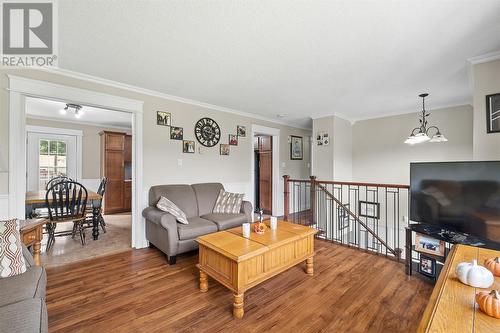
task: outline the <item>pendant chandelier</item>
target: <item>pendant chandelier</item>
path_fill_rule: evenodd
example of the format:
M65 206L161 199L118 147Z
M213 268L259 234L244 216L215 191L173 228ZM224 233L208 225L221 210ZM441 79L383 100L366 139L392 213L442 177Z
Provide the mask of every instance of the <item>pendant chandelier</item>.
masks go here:
M443 135L441 133L438 127L434 126L428 126L427 118L430 114L425 109L425 99L428 95L427 93L423 93L418 96L422 98L422 109L419 121L420 122L420 126L413 129L410 135L404 142L405 143L411 145L427 142L445 142L449 140ZM434 134L431 136L432 131Z

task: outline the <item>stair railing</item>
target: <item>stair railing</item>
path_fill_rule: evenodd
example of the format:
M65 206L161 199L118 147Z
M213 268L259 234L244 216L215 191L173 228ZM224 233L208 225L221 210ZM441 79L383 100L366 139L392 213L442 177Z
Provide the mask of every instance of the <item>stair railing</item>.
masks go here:
M385 255L399 260L404 257L404 230L407 225L408 207L408 185L350 182L328 181L321 181L312 176L307 180L292 179L288 176L284 176L284 219L291 222L311 226L320 230L318 237L334 242L372 252Z

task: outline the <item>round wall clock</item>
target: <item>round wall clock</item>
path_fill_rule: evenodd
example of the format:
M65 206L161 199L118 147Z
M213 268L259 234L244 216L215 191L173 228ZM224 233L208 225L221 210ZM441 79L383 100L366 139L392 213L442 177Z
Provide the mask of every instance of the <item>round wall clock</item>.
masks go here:
M213 147L219 142L221 133L219 126L213 119L205 117L201 119L196 123L195 128L195 135L200 144L207 147Z

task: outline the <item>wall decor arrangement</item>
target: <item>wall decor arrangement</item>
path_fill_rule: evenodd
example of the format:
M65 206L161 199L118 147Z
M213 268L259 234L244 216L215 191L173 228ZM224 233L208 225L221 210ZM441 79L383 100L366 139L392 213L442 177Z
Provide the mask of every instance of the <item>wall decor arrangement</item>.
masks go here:
M229 144L220 144L220 155L229 155L230 149L230 148Z
M195 127L195 135L199 143L207 147L212 147L216 145L220 140L221 132L219 125L212 118L204 117L196 122Z
M166 126L171 126L171 115L170 113L161 111L157 111L157 125Z
M187 140L183 140L183 153L195 153L195 141Z
M415 238L415 249L416 251L430 254L438 256L444 256L445 250L445 242L437 239L435 239L419 233L416 233Z
M424 255L420 255L418 270L419 273L434 279L436 278L436 263L435 259L429 257Z
M329 139L329 133L325 132L318 132L316 136L316 141L318 146L325 146L329 145L330 140Z
M238 144L238 136L233 134L229 134L229 145L237 146Z
M298 136L291 136L290 151L290 159L293 160L302 160L303 158L303 138Z
M500 93L495 94L486 95L486 108L487 116L486 114L487 124L487 133L500 133Z
M172 126L170 127L171 129L170 134L170 138L174 140L183 140L183 128L181 127L176 127Z
M246 127L244 126L238 125L237 128L237 136L240 137L246 137Z
M379 219L380 215L380 204L376 202L362 201L358 201L358 206L359 216L370 218Z

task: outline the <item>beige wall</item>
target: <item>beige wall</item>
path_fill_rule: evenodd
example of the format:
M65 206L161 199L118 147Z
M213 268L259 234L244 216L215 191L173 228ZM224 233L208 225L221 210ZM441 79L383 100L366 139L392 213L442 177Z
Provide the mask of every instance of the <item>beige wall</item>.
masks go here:
M316 135L322 132L328 133L331 140L333 135L334 117L330 116L321 118L313 119L313 134L312 141L313 159L312 164L313 168L312 172L319 180L331 180L334 176L334 165L333 160L334 150L334 146L331 141L330 144L326 146L318 146L316 142Z
M28 118L26 122L28 125L49 127L66 129L81 130L83 134L82 141L82 179L100 179L100 137L99 133L106 130L131 134L131 130L127 130L112 128L108 128L83 124L70 123L47 120Z
M491 94L500 93L500 60L479 64L473 66L473 78L474 90L473 94L474 114L474 136L473 151L475 160L500 160L500 133L492 133L488 134L486 131L486 100L485 96Z
M352 156L353 152L352 137L352 126L350 122L344 119L338 117L334 117L334 127L332 141L334 148L334 179L338 181L352 181Z
M353 128L353 181L409 184L409 163L421 161L456 161L472 159L472 121L473 113L470 105L430 111L429 124L438 126L449 141L442 143L428 143L412 146L402 143L418 123L418 114L414 113L355 122Z
M0 193L7 193L8 149L8 105L9 101L7 88L8 86L7 73L51 82L84 89L140 100L144 102L144 135L143 139L144 173L144 190L148 189L151 185L170 183L188 183L212 181L241 184L241 186L251 186L251 175L252 169L251 162L252 150L251 125L256 124L280 129L280 176L288 174L295 178L307 178L309 174L310 150L308 145L304 144L304 161L291 161L289 157L289 145L287 139L288 135L294 135L306 137L311 135L311 131L228 113L157 97L151 96L68 77L52 73L33 70L8 70L2 69L0 73L0 150ZM231 148L231 154L227 156L219 156L219 146L211 148L203 148L200 155L198 151L198 142L196 142L196 154L183 154L181 141L170 140L168 127L156 126L156 110L171 112L173 125L184 127L184 133L185 139L194 140L194 125L197 120L203 117L210 117L217 121L222 131L221 143L228 143L228 134L236 134L236 125L244 125L247 129L247 138L241 138L238 146ZM178 159L182 159L182 166L178 166Z
M352 181L352 127L350 122L344 119L334 116L313 119L313 174L320 180ZM329 133L330 144L326 146L322 145L318 146L316 140L316 136L323 132Z

